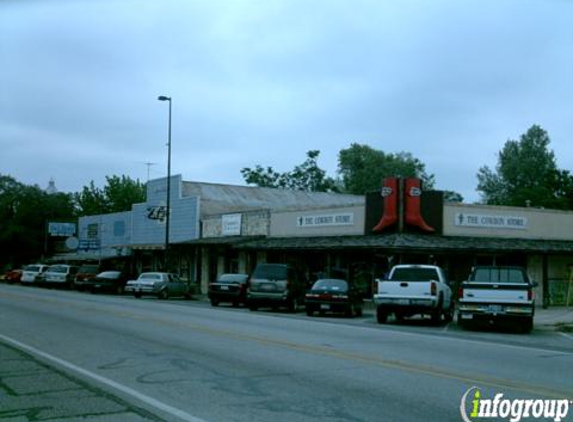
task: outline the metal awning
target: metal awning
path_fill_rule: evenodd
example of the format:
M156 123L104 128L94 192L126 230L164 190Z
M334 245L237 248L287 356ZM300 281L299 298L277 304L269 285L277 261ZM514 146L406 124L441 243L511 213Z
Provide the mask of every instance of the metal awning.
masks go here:
M535 239L518 239L448 236L412 234L389 234L391 235L312 237L268 238L243 242L236 245L236 249L247 250L305 250L378 249L398 251L464 252L469 253L482 252L517 252L556 253L573 253L573 241L566 241Z

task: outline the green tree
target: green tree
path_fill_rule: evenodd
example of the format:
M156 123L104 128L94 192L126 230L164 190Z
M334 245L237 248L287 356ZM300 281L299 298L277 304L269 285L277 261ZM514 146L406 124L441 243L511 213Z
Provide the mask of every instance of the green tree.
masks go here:
M257 164L254 168L243 168L241 172L246 183L252 185L263 187L271 187L305 191L328 192L335 192L339 190L336 182L333 178L326 176L326 171L320 168L317 161L320 154L319 150L312 150L307 152L307 159L301 164L295 167L292 171L283 173L276 172L272 167L263 167Z
M446 190L445 192L444 190L444 200L445 202L454 203L462 203L464 199L462 195L457 192L453 191Z
M353 194L362 194L380 189L383 178L396 176L405 177L416 177L422 180L426 189L432 189L434 185L434 175L426 173L425 165L411 154L407 152L391 153L387 154L382 151L374 149L369 146L353 143L350 147L339 152L339 158L338 171L342 178L343 191Z
M486 166L480 168L477 175L478 181L477 190L481 192L483 202L490 205L525 206L529 204L533 206L557 209L571 209L571 193L573 189L573 179L568 171L558 169L553 151L549 150L550 139L546 131L537 125L533 125L521 137L519 141L513 140L508 140L498 155L498 161L495 171Z
M45 253L46 237L46 223L51 222L75 222L76 218L71 194L61 193L48 194L37 186L30 186L22 184L10 176L0 175L0 264L21 265L38 259Z
M106 176L106 185L103 189L97 188L92 180L89 186L84 186L81 192L74 194L74 200L80 216L103 214L117 212L130 211L133 204L145 202L146 198L146 187L138 180L134 180L126 176Z

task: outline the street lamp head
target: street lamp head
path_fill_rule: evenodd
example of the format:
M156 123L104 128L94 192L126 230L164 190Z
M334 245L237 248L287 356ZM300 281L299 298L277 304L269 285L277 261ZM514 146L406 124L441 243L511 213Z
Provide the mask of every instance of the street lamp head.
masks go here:
M171 97L163 96L159 96L158 99L160 101L171 101Z

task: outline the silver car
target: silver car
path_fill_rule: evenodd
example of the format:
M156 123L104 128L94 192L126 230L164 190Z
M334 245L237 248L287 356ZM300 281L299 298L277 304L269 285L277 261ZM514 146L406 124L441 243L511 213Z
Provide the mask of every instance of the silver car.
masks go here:
M140 298L144 295L154 295L161 299L167 299L176 296L190 298L190 288L188 284L182 281L178 275L170 273L160 272L145 272L140 274L137 280L131 280L127 282L124 291L127 293L131 292L136 298Z

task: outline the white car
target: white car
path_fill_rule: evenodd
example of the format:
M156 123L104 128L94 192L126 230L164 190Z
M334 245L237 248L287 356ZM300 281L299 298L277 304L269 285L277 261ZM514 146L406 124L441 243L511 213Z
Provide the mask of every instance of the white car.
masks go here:
M144 295L154 295L161 299L167 299L173 296L182 296L186 298L190 297L189 285L181 280L179 276L175 274L162 272L146 272L140 274L137 280L131 280L127 282L124 291L127 293L131 292L136 298L140 298Z
M49 266L38 278L38 282L45 284L50 284L57 285L68 288L72 288L75 276L78 271L78 267L76 266L61 264Z
M24 266L21 278L21 282L30 284L36 282L38 276L44 272L48 267L47 265L39 264L32 264L25 267Z

